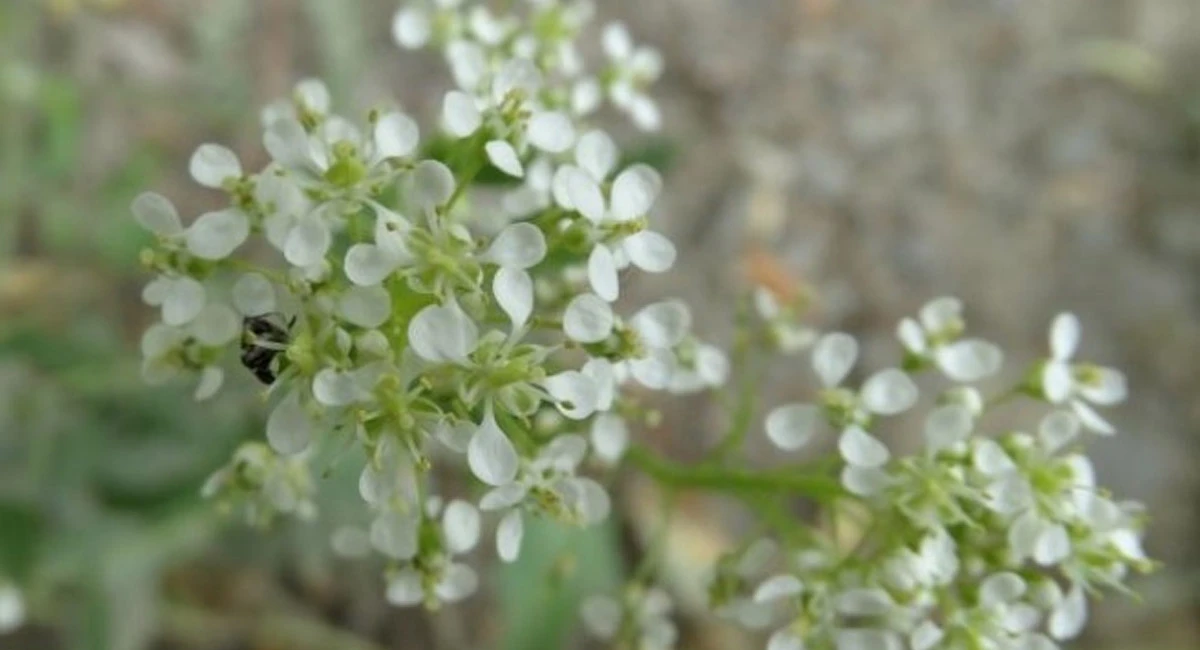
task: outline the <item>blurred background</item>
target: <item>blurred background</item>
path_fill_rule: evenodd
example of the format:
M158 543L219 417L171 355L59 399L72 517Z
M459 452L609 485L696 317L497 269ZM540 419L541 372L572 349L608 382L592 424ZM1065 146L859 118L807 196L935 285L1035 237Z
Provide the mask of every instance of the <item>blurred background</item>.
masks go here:
M1084 357L1123 368L1132 380L1132 402L1113 415L1124 434L1093 447L1102 478L1116 493L1147 501L1154 516L1146 547L1169 568L1137 582L1140 602L1112 596L1096 606L1088 633L1074 648L1188 650L1200 647L1200 58L1200 3L1180 0L598 0L600 18L624 20L638 39L663 50L669 71L656 90L666 112L665 131L648 140L612 122L617 138L662 166L669 181L659 215L683 253L675 274L639 279L630 302L670 294L693 302L701 335L727 344L732 303L751 280L813 297L815 326L863 336L868 367L894 362L893 323L930 298L949 293L965 298L972 327L1009 350L1013 369L1045 352L1045 327L1058 309L1073 309L1085 322ZM0 0L0 573L26 590L28 625L0 638L0 649L339 650L587 647L574 615L581 594L614 589L659 519L661 495L629 475L617 487L629 516L586 534L541 526L530 533L520 563L486 575L483 595L430 615L386 606L377 560L341 561L328 552L329 535L356 500L353 467L338 467L322 482L322 519L255 530L198 499L199 486L242 440L259 436L265 416L259 390L244 376L204 406L190 401L190 386L148 389L139 378L138 336L152 315L141 303L138 253L149 241L128 215L132 197L150 187L171 197L186 215L212 209L214 198L186 178L187 158L201 142L226 142L253 169L264 163L256 109L305 76L322 76L344 110L392 98L430 125L449 82L437 55L402 53L389 40L394 0ZM696 572L748 529L740 512L686 493L666 538L666 580L681 598L682 649L760 647L761 641L696 614ZM703 397L663 402L664 426L646 435L679 458L696 457L720 419ZM763 392L767 404L801 398L809 387L806 363L793 359L771 367ZM768 456L764 442L752 435L750 453Z

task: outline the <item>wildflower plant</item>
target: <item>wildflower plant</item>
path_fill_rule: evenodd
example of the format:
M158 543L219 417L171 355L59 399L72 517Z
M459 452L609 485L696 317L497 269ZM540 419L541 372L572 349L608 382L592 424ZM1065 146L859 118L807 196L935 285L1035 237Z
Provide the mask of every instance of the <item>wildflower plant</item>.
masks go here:
M959 301L936 299L897 328L903 357L855 386L859 344L846 333L816 334L769 292L757 290L733 357L696 337L688 305L671 298L621 313L622 281L635 274L668 272L677 249L652 223L663 179L647 164L624 164L616 143L593 120L605 101L646 130L662 122L648 86L662 73L661 57L615 23L602 30L602 69L590 73L577 45L593 14L587 1L527 0L503 16L469 0L424 0L399 10L391 30L400 46L441 50L456 86L444 95L439 124L424 128L395 106L380 106L357 118L337 114L323 83L307 79L261 114L268 165L251 172L230 149L210 143L197 148L188 168L196 182L228 197L227 206L184 222L168 198L148 192L133 202L134 217L157 238L142 260L156 275L143 294L162 316L143 336L144 376L153 383L190 376L202 401L220 392L231 354L253 359L270 403L264 442L246 443L203 491L262 523L280 514L315 518L313 464L321 451L354 449L366 459L360 479L362 526L339 529L332 543L343 554L377 553L388 559L386 597L394 604L436 606L469 597L480 584L469 555L490 530L502 562L520 556L525 519L534 515L577 526L594 526L609 517L613 506L601 475L625 463L668 487L727 491L762 515L768 533L749 539L712 569L711 610L753 627L775 626L769 650L914 648L1049 648L1080 633L1089 595L1122 587L1128 570L1150 567L1140 545L1142 510L1099 489L1083 449L1091 434L1115 430L1093 408L1122 400L1125 381L1118 371L1073 362L1080 326L1070 314L1055 320L1050 354L1000 399L988 399L975 384L1001 373L1001 348L967 335ZM735 462L753 421L755 394L738 361L749 346L808 355L821 388L812 399L771 409L762 426L766 438L787 453L828 437L838 450L830 460L754 471ZM657 456L635 438L653 414L638 400L644 389L680 394L719 389L736 373L740 398L730 431L705 462L690 467ZM622 594L589 598L582 613L588 630L624 647L671 648L677 638L668 592L642 570ZM787 498L810 499L837 521L853 512L867 531L856 544L772 507ZM1046 413L1027 430L997 430L987 418L1005 399L1043 402ZM901 414L923 424L924 449L901 457L890 446ZM458 468L476 479L468 494L446 495L443 477ZM510 179L499 196L479 184L485 169ZM273 328L249 326L273 318Z

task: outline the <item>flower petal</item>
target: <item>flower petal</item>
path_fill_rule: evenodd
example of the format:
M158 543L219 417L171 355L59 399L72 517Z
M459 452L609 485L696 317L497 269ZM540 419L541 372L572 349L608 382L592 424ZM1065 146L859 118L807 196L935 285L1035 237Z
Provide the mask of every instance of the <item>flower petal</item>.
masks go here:
M364 287L353 286L346 289L339 298L338 307L338 314L343 320L363 328L375 329L387 322L391 316L391 297L387 290L380 286Z
M604 461L611 464L620 460L628 446L629 436L628 428L624 420L618 415L614 413L601 413L594 420L591 427L590 436L592 446L597 456Z
M485 152L492 165L509 176L520 178L524 176L524 169L516 150L509 142L502 140L493 140L485 144Z
M758 603L766 603L798 595L803 592L803 585L799 579L793 575L787 574L781 574L769 578L756 589L753 595L753 600Z
M528 269L540 263L546 255L546 241L542 231L531 223L517 223L504 228L494 239L486 254L487 259L500 266L521 269Z
M562 153L568 150L575 142L576 135L572 122L565 113L555 112L537 112L530 118L527 129L527 136L530 144L543 151L550 153Z
M638 164L625 169L614 181L611 194L612 211L613 217L619 221L631 221L647 215L662 189L662 180L657 171L645 164Z
M563 328L567 336L573 340L584 343L594 343L605 340L611 333L615 322L615 318L611 306L598 296L591 294L582 294L573 299L568 305L563 315Z
M313 424L300 402L298 392L292 391L280 401L268 418L266 433L269 443L274 450L283 455L294 455L303 451L308 447L313 431Z
M249 219L240 209L230 209L202 214L186 231L186 242L189 251L197 257L208 260L218 260L226 258L248 238L250 231Z
M170 200L160 194L149 192L138 195L132 204L132 211L136 221L144 228L158 236L171 237L182 233L183 229L180 218L176 209Z
M236 309L242 314L249 317L260 316L274 311L276 307L276 300L274 287L268 279L258 273L248 273L241 276L233 286L231 294L233 303Z
M887 369L875 374L864 383L861 392L861 398L864 404L871 412L883 415L893 415L906 411L916 403L919 395L917 386L909 375L898 369Z
M512 562L516 560L519 554L524 531L522 516L519 510L512 510L503 517L497 529L496 539L498 555L503 562Z
M588 261L588 277L591 288L601 298L609 302L615 301L619 298L620 284L615 259L610 250L602 244L594 247Z
M817 406L809 404L793 404L774 409L767 417L765 423L765 428L768 438L778 447L787 451L791 451L801 448L809 442L815 433L817 425L822 416L820 410Z
M938 365L951 380L962 382L974 382L996 374L1000 370L1003 360L1003 353L999 347L991 343L977 339L966 339L938 348L935 354Z
M228 179L239 179L242 175L242 168L236 154L224 146L213 144L202 144L193 154L189 163L189 171L193 179L202 186L220 189Z
M635 266L649 273L661 273L670 269L674 264L677 254L674 244L666 237L654 231L645 230L624 239L622 245L630 260Z
M473 97L461 91L451 91L444 97L442 115L442 123L446 131L451 135L457 138L465 138L476 132L482 124L482 115Z
M458 554L468 552L476 546L480 537L481 527L481 520L479 511L470 503L460 500L454 500L447 505L443 517L443 530L447 546L451 553Z
M499 427L493 416L489 411L468 445L468 463L474 475L488 485L499 486L509 483L516 477L519 465L519 458L513 444Z
M860 428L852 425L846 429L839 438L838 447L842 456L849 464L862 467L875 468L883 466L890 458L890 452L884 444Z
M374 130L375 158L380 159L407 157L415 151L419 142L419 128L415 121L409 116L397 111L392 111L381 116L375 125Z
M576 163L595 180L599 182L605 180L615 167L618 159L618 150L612 139L605 132L598 130L593 130L583 135L577 144L575 153Z
M813 368L824 387L831 388L839 385L849 373L858 357L858 342L846 333L834 332L821 337L815 345L812 357Z
M507 267L501 267L495 276L493 282L493 293L501 309L507 314L515 329L524 326L532 313L534 304L534 295L533 282L530 276L526 271Z
M691 314L686 304L678 300L668 300L649 305L641 309L630 321L630 325L639 335L644 343L653 348L670 348L680 343L687 334L691 326Z

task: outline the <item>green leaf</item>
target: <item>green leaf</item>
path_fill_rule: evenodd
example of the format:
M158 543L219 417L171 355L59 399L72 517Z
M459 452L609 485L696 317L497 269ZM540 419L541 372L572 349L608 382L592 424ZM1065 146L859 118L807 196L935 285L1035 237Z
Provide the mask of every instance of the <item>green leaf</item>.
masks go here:
M580 604L584 598L595 593L612 593L619 587L624 571L618 553L618 538L615 526L610 522L602 526L588 529L571 528L541 519L527 518L520 559L499 569L499 583L502 618L506 625L502 647L508 650L548 650L566 647L568 635L578 625Z
M44 528L40 513L29 504L12 501L0 501L0 575L22 582L28 578L28 574L33 567L40 547Z

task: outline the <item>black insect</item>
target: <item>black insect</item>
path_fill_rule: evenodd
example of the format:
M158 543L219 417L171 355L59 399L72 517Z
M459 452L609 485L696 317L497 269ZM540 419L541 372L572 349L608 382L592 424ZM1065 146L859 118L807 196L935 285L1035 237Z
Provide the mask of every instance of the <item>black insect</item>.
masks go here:
M241 348L241 362L248 369L263 383L269 385L277 379L279 372L279 356L286 348L290 338L290 327L294 325L295 319L283 324L283 315L276 313L244 318L243 333Z

